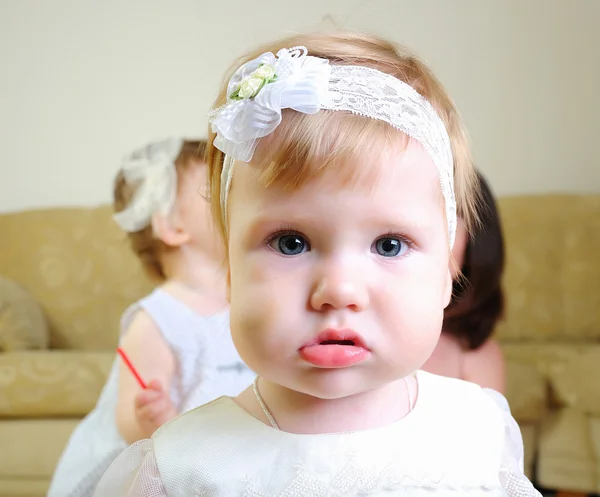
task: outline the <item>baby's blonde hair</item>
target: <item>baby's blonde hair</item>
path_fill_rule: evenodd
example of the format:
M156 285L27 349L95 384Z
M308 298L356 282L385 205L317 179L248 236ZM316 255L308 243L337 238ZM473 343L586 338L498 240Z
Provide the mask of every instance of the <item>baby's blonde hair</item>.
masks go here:
M155 236L151 224L138 231L127 233L131 248L140 261L145 272L150 278L159 281L163 281L167 278L161 262L161 254L171 249ZM184 172L194 165L205 161L207 142L203 140L184 140L178 156L175 161L175 165L179 186L183 180ZM113 197L113 206L114 212L120 212L127 208L132 200L139 185L135 186L128 184L121 169L114 180Z
M408 84L429 101L443 122L450 138L454 160L454 183L458 212L469 227L476 219L476 178L466 131L453 102L439 81L425 64L407 50L378 37L349 33L332 34L309 34L293 36L264 46L237 60L226 77L214 106L218 108L226 103L227 82L238 67L265 52L277 53L282 48L305 46L310 56L328 59L333 65L358 65L373 68L389 74ZM252 163L260 163L261 178L266 185L282 180L291 191L331 167L336 167L358 156L365 157L364 152L369 149L371 157L402 136L408 141L408 137L385 122L345 112L320 110L317 114L307 115L287 109L283 111L282 122L273 133L261 139ZM209 129L207 159L210 183L213 217L226 243L228 235L220 202L221 176L224 154L213 145L215 134Z

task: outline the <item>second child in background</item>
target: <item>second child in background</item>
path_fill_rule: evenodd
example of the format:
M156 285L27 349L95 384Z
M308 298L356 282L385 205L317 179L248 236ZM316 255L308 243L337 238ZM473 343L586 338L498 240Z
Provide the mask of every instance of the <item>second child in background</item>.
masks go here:
M143 390L131 372L117 357L96 407L75 430L59 463L50 488L49 497L87 497L92 495L101 476L116 457L131 443L151 436L156 429L179 414L224 395L237 395L251 383L255 375L242 362L232 342L222 266L223 250L211 219L209 203L206 196L207 167L204 161L206 142L168 139L146 145L126 157L115 181L114 196L115 220L128 235L133 250L149 275L162 283L149 295L132 305L122 316L120 345L148 385Z
M437 347L423 369L438 374L462 379L476 383L485 388L491 388L501 393L505 392L505 361L499 345L491 337L504 309L504 297L501 283L504 267L504 242L500 217L493 194L484 177L478 172L480 194L480 224L475 226L469 235L463 221L459 218L456 239L453 249L453 256L455 264L453 298L449 306L445 309L443 328Z

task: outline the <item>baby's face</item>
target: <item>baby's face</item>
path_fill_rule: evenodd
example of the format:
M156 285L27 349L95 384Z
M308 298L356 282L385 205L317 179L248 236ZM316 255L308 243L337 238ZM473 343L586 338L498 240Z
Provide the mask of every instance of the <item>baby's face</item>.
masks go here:
M243 360L256 372L270 381L300 392L324 399L338 398L373 389L407 375L421 367L433 351L440 333L444 309L450 298L449 250L443 200L435 166L420 144L412 140L406 148L381 154L379 158L367 157L350 167L379 169L376 178L355 186L342 187L333 169L293 193L279 186L263 187L251 165L237 163L229 205L230 314L233 339Z

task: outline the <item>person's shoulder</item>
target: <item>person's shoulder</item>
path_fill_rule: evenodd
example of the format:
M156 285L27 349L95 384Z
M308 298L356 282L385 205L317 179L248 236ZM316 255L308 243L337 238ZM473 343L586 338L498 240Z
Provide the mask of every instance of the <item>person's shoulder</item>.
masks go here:
M137 335L148 333L159 333L159 329L156 323L145 309L141 308L137 308L132 314L129 322L125 330L126 332L125 336L132 335L132 334Z
M502 414L493 398L478 384L465 380L437 375L419 370L418 375L419 388L423 390L423 403L428 404L448 416L453 415L465 419L477 420L477 424L481 424L482 420L491 423L497 424L502 422Z
M158 325L144 309L140 308L133 313L130 321L127 326L123 331L119 346L126 350L132 360L137 366L141 362L145 363L149 365L162 361L169 360L170 354L170 348L168 344L165 340Z
M455 448L460 447L463 453L486 455L486 460L491 460L494 467L502 451L505 429L504 414L496 398L490 395L487 390L474 383L456 378L445 377L419 371L419 382L421 386L423 395L417 398L417 403L422 400L423 419L430 426L435 426L435 432L441 440Z
M461 395L476 396L481 393L481 387L469 381L448 376L445 376L420 370L417 375L419 390L423 390L425 394L429 394L430 392L434 392L437 398L445 398L459 394Z
M220 397L208 403L180 415L158 428L152 436L156 464L165 488L172 491L173 495L193 495L200 483L198 478L212 478L224 468L223 454L228 454L227 463L239 452L240 438L246 427L248 414L229 397Z
M505 361L503 352L497 341L489 339L480 346L476 350L465 352L463 362L463 374L467 380L477 383L485 388L491 388L503 392L505 388Z
M471 355L480 357L488 359L499 360L503 359L504 357L501 347L497 341L493 339L488 339L479 347L476 350L468 352L467 355Z
M123 313L120 320L121 332L121 338L123 339L132 334L136 335L143 335L147 333L160 333L159 327L147 309L148 303L153 301L159 297L160 293L160 289L154 289L151 293L147 295L130 305Z
M171 450L181 444L187 445L192 438L201 439L207 437L218 437L220 432L240 418L240 408L231 397L221 396L212 401L181 414L177 416L157 429L152 437L156 446L168 448Z

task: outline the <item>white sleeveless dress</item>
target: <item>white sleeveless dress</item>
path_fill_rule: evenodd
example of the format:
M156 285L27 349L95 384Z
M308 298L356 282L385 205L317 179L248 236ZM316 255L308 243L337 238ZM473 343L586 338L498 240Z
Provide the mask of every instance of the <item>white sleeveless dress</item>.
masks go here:
M142 309L152 318L175 357L176 370L170 389L170 395L178 411L182 413L211 401L222 395L235 396L251 384L256 375L243 364L234 346L229 329L229 317L227 312L216 314L212 316L200 316L191 309L161 289L157 290L130 307L123 315L121 323L121 338L128 327L137 311ZM101 477L113 461L127 446L116 427L116 408L118 391L119 359L116 358L107 381L95 408L77 427L72 434L53 476L48 497L91 497Z
M381 428L356 432L315 435L298 435L276 430L254 418L229 398L222 397L173 420L156 431L152 438L135 443L115 460L97 487L95 497L359 497L414 497L447 496L542 497L523 474L523 448L521 434L502 395L493 391L485 391L475 384L418 371L418 397L413 410L401 420Z

